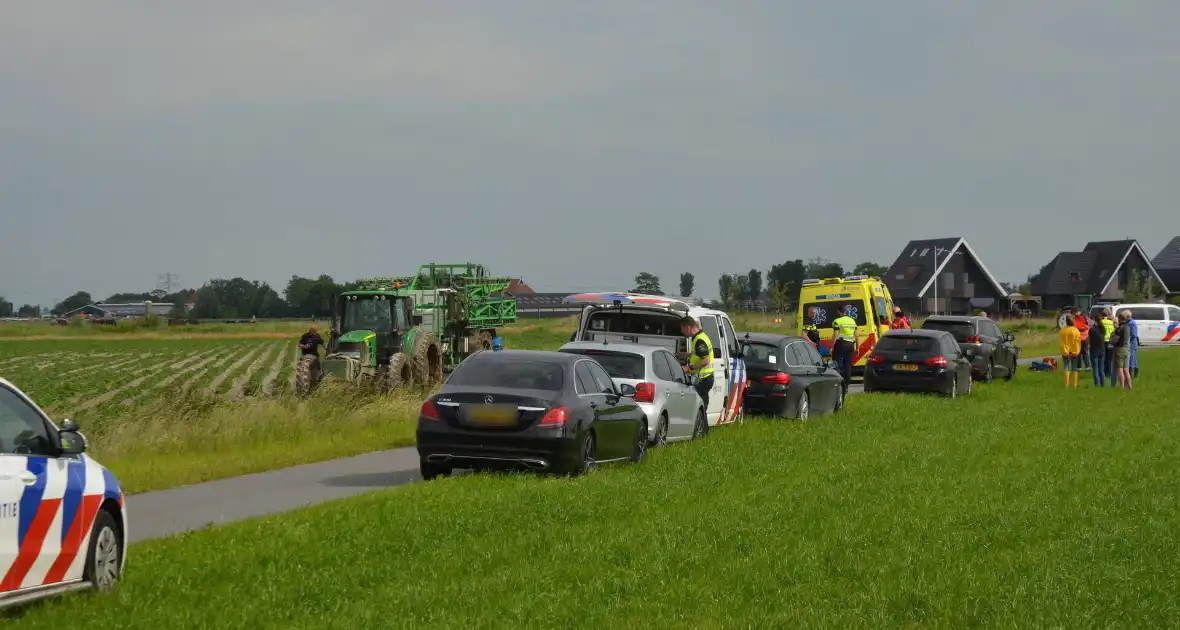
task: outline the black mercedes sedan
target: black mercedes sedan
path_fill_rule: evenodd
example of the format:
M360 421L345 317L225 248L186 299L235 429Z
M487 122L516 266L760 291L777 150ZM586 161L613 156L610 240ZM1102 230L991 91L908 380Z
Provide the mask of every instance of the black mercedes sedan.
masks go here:
M843 377L833 368L827 367L815 348L803 337L764 333L737 333L744 349L742 356L746 365L749 383L743 401L747 412L806 420L811 417L840 411L844 403Z
M945 331L930 329L902 330L890 330L880 337L866 363L863 386L864 392L899 391L936 392L952 398L971 393L973 380L971 360L964 353L953 335Z
M638 463L646 458L648 430L646 416L632 398L620 394L606 370L594 359L584 355L546 351L506 350L498 352L482 350L468 357L452 372L443 386L422 404L417 429L417 447L422 477L428 479L450 474L454 469L520 469L578 475L601 463L629 460Z

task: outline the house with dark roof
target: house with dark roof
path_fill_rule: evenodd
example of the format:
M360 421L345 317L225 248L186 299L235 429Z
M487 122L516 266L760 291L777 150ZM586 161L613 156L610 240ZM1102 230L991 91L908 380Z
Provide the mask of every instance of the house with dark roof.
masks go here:
M974 250L963 237L910 241L881 279L889 289L895 304L907 312L922 313L967 314L976 309L998 310L1009 293L987 268Z
M1174 238L1152 259L1151 263L1162 279L1167 292L1171 294L1180 293L1180 236Z
M1045 265L1031 281L1031 293L1042 298L1043 308L1047 310L1059 310L1067 306L1081 306L1101 302L1118 302L1123 300L1124 292L1131 273L1141 274L1161 285L1167 291L1167 285L1135 239L1116 241L1089 242L1081 252L1061 252Z

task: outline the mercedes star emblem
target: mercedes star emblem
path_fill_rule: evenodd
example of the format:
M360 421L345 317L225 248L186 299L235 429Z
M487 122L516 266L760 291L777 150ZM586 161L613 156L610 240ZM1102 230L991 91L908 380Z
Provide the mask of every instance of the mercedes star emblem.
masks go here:
M493 397L490 395L486 395L484 401L489 404L493 402Z

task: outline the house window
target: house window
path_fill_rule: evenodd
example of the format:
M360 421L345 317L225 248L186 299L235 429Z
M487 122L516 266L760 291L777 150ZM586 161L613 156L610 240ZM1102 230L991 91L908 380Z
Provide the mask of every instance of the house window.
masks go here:
M1072 282L1081 282L1081 276L1079 272L1073 271L1069 271L1069 280Z

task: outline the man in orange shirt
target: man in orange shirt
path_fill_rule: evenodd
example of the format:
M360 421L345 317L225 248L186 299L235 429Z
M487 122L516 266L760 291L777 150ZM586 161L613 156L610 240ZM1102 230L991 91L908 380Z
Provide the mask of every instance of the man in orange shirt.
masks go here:
M1081 347L1080 363L1086 371L1090 371L1092 368L1091 362L1089 336L1091 324L1089 318L1081 312L1080 308L1074 307L1071 311L1075 324L1080 333Z
M1065 324L1059 333L1063 367L1066 388L1078 388L1078 384L1080 368L1080 356L1081 351L1080 332L1076 326L1072 315L1067 315Z
M911 327L907 317L905 316L900 307L894 307L892 329L910 329Z

